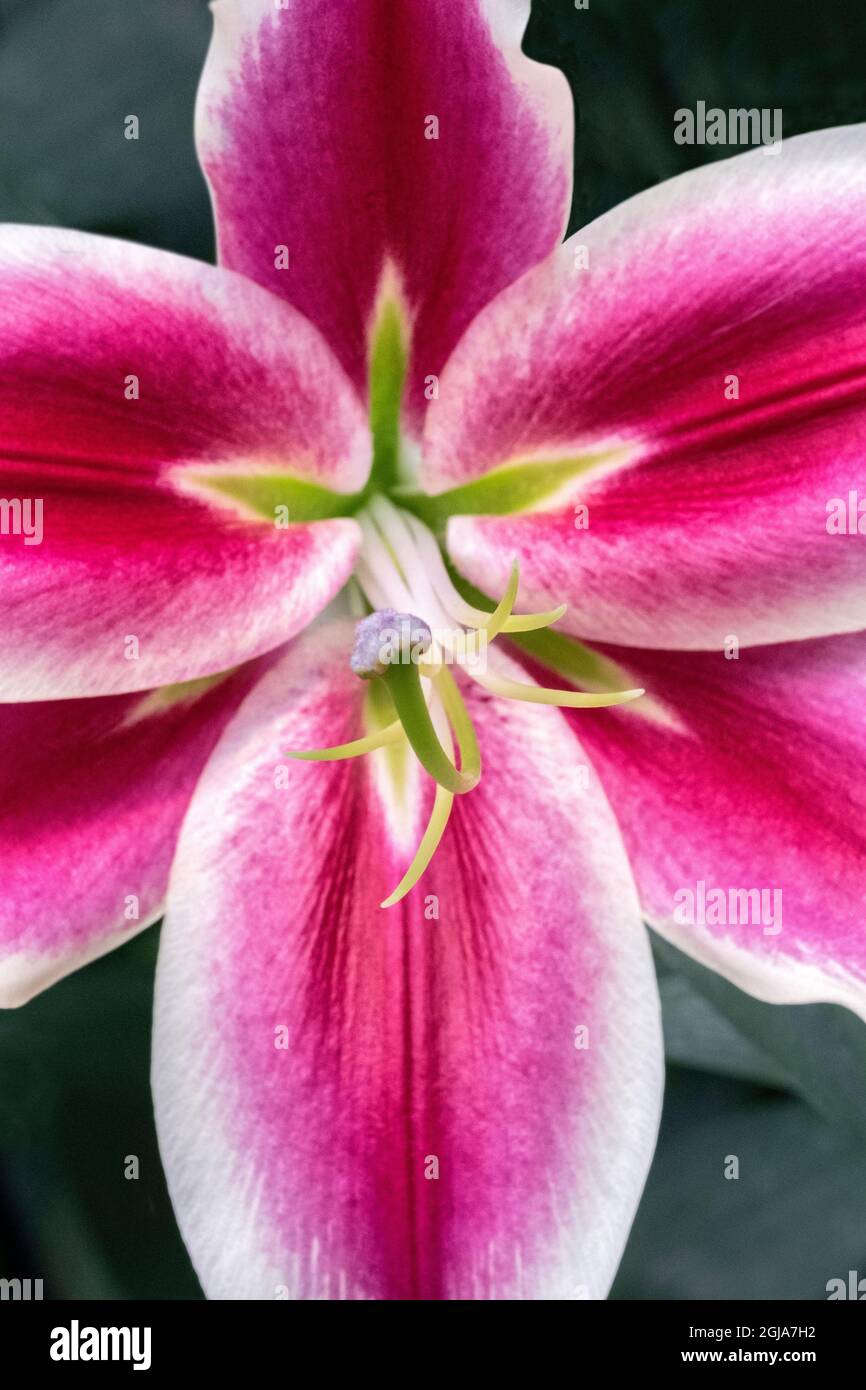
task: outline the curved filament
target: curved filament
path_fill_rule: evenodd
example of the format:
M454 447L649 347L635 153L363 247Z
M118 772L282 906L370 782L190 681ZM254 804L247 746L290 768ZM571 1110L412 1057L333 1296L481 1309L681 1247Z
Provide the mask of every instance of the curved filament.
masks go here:
M376 732L356 740L328 748L305 750L284 750L284 756L299 760L320 761L334 761L361 756L382 747L398 742L404 735L404 729L398 719Z
M606 708L631 702L646 693L640 688L622 691L591 693L561 690L532 685L485 673L479 673L471 670L467 673L486 689L503 698L568 708Z
M438 546L429 531L412 514L406 513L405 519L423 556L430 580L440 600L456 620L470 627L486 627L495 614L477 608L465 601L455 587L449 575ZM560 619L566 613L566 605L562 604L551 610L534 614L519 615L509 614L500 631L507 632L530 631L546 627Z
M470 778L473 786L477 785L481 775L481 757L474 728L454 677L447 666L442 666L434 679L434 685L441 699L445 714L457 739L460 756L461 772Z
M426 870L439 844L447 824L454 801L454 794L440 784L436 788L434 803L429 822L412 862L398 885L388 897L379 905L383 908L392 907L410 892Z

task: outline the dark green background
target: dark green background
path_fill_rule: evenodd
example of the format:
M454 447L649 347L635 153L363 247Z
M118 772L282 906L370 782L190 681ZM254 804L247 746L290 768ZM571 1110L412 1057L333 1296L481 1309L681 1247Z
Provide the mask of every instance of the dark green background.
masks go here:
M866 1266L866 1027L832 1007L776 1008L756 1003L667 948L658 951L669 1065L663 1136L614 1293L616 1298L824 1299L826 1280ZM200 1297L168 1204L155 1141L148 1086L151 992L158 933L153 930L17 1011L0 1015L0 1276L42 1277L53 1298ZM63 224L126 237L210 260L214 247L207 196L196 164L191 133L195 89L211 25L201 0L0 0L0 220ZM571 0L539 0L525 42L530 54L565 69L578 107L574 228L642 188L727 150L673 144L673 111L703 99L711 106L782 107L785 135L866 118L866 5L863 0L661 0L590 0L589 11L576 11ZM142 120L138 143L122 139L122 118L132 111ZM142 1161L139 1182L122 1177L128 1153ZM739 1155L740 1180L722 1178L727 1154Z

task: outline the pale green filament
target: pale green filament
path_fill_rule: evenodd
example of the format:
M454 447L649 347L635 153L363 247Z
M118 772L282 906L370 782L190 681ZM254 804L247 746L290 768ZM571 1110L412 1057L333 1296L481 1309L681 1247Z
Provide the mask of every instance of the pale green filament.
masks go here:
M394 906L411 891L428 867L444 833L454 802L454 794L447 789L437 784L430 818L415 855L398 885L380 905L383 908ZM453 761L454 752L451 732L441 698L434 697L431 706L431 715L436 731L449 758Z
M379 748L396 743L405 737L404 728L398 719L378 731L353 741L327 748L304 750L287 750L284 755L298 760L321 761L335 761L364 755Z
M566 691L526 684L505 678L483 673L472 672L473 680L502 698L568 708L605 708L631 702L644 694L644 690L640 688L623 691L593 693Z
M434 685L442 701L446 716L457 739L461 763L461 772L470 778L473 786L477 785L481 775L481 759L474 728L456 682L448 667L443 665L434 678Z
M454 794L441 785L437 784L433 807L430 819L412 862L398 885L388 897L379 905L384 909L395 905L411 891L426 870L440 842L448 821L454 801Z
M503 632L512 633L532 631L547 627L551 624L560 620L567 610L567 606L563 604L551 610L543 611L534 614L518 615L512 615L504 625Z
M513 565L507 588L502 598L491 616L485 622L479 630L485 633L488 641L494 640L504 628L511 616L519 585L519 568L516 560Z

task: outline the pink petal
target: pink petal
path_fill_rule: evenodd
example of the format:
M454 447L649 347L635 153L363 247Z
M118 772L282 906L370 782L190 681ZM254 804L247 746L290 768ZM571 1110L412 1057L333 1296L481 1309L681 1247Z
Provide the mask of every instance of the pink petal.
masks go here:
M576 234L555 256L502 295L474 324L449 365L427 421L426 479L433 491L464 481L508 460L568 456L620 448L625 457L576 479L570 494L531 519L454 520L448 537L452 555L473 581L495 594L506 581L514 552L523 562L523 595L533 606L568 601L567 629L579 636L645 646L719 649L730 632L744 645L855 630L866 625L866 548L856 535L828 534L828 504L859 488L866 531L862 462L866 445L866 182L863 171L866 126L851 126L786 140L776 156L756 151L696 170L641 194ZM588 247L589 269L575 265L575 247ZM575 526L577 503L588 506L588 527ZM730 376L739 378L739 400L724 396Z
M180 824L195 783L222 729L263 668L260 661L208 689L107 697L98 699L0 706L0 861L3 867L0 900L0 1006L20 1005L60 978L124 942L160 915Z
M358 733L362 686L346 669L352 632L342 625L304 637L254 692L226 733L194 797L173 870L157 980L154 1083L158 1128L172 1198L192 1259L209 1296L219 1298L566 1298L603 1296L613 1275L645 1175L655 1136L661 1077L657 996L629 870L606 802L557 711L470 698L486 763L481 785L459 801L426 877L401 906L383 913L376 904L395 886L417 843L430 799L410 769L400 805L386 794L382 766L366 761L318 766L282 760L281 749L337 743ZM588 1048L575 1045L580 1027L588 1028Z
M641 718L641 701L629 710L603 712L571 723L597 767L623 831L647 918L667 939L757 997L782 1004L825 1000L843 1004L866 1017L866 933L863 928L866 875L866 748L862 721L866 688L866 633L747 650L729 661L721 654L607 650L648 693L659 717ZM736 890L763 890L765 898L741 899Z
M282 9L269 0L225 0L214 6L215 32L200 91L197 126L199 152L214 195L221 262L265 285L301 309L324 333L359 388L365 387L370 323L386 262L395 265L414 324L416 354L409 390L417 405L424 403L424 377L438 373L450 350L477 311L505 286L550 251L562 235L569 208L573 114L570 94L563 74L525 59L519 48L530 9L528 0L354 0L294 0ZM425 138L429 116L439 119L438 139ZM289 267L275 268L275 250L288 249Z
M21 700L117 693L167 684L218 671L281 644L323 607L345 579L356 551L356 527L350 520L281 528L196 487L201 471L286 471L342 490L362 485L370 457L366 425L354 392L319 335L291 309L240 277L175 256L103 238L31 227L0 230L0 699Z

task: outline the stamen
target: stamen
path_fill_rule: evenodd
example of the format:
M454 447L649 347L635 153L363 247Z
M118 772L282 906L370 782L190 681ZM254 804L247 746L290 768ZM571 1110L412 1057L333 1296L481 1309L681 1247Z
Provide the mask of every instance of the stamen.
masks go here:
M440 842L450 816L455 795L441 785L437 785L430 818L415 855L398 885L386 899L380 904L381 908L389 908L404 898L416 884L426 870ZM453 745L444 709L440 700L434 700L431 715L436 731L449 758L453 761Z
M362 756L379 748L399 742L405 736L400 720L396 720L379 731L344 744L320 749L300 750L286 750L283 755L297 760L320 761L334 761Z
M486 673L481 673L468 669L467 673L479 684L500 697L521 701L568 708L604 708L631 702L646 692L639 688L623 691L592 693L560 690L531 685Z
M534 614L512 615L508 620L503 629L506 633L523 632L545 628L558 621L563 617L567 610L567 605L561 604L554 609L542 611Z
M440 842L452 810L455 795L440 784L437 784L432 813L416 854L399 884L387 898L381 902L380 907L384 909L394 906L411 891L426 870Z
M516 561L512 567L508 585L496 609L479 630L485 633L488 641L494 640L504 628L511 615L513 605L516 599L519 583L519 568Z
M473 725L456 682L451 672L446 666L442 666L434 678L434 685L441 699L445 714L457 738L460 755L461 772L472 779L472 786L477 785L481 775L481 757Z
M409 513L405 513L405 519L412 532L413 539L421 551L423 560L431 582L439 598L456 621L471 627L485 627L494 615L471 605L462 598L451 580L434 537L422 523ZM527 615L510 615L501 630L507 632L531 631L548 626L560 620L567 610L567 606L562 604L551 610Z

